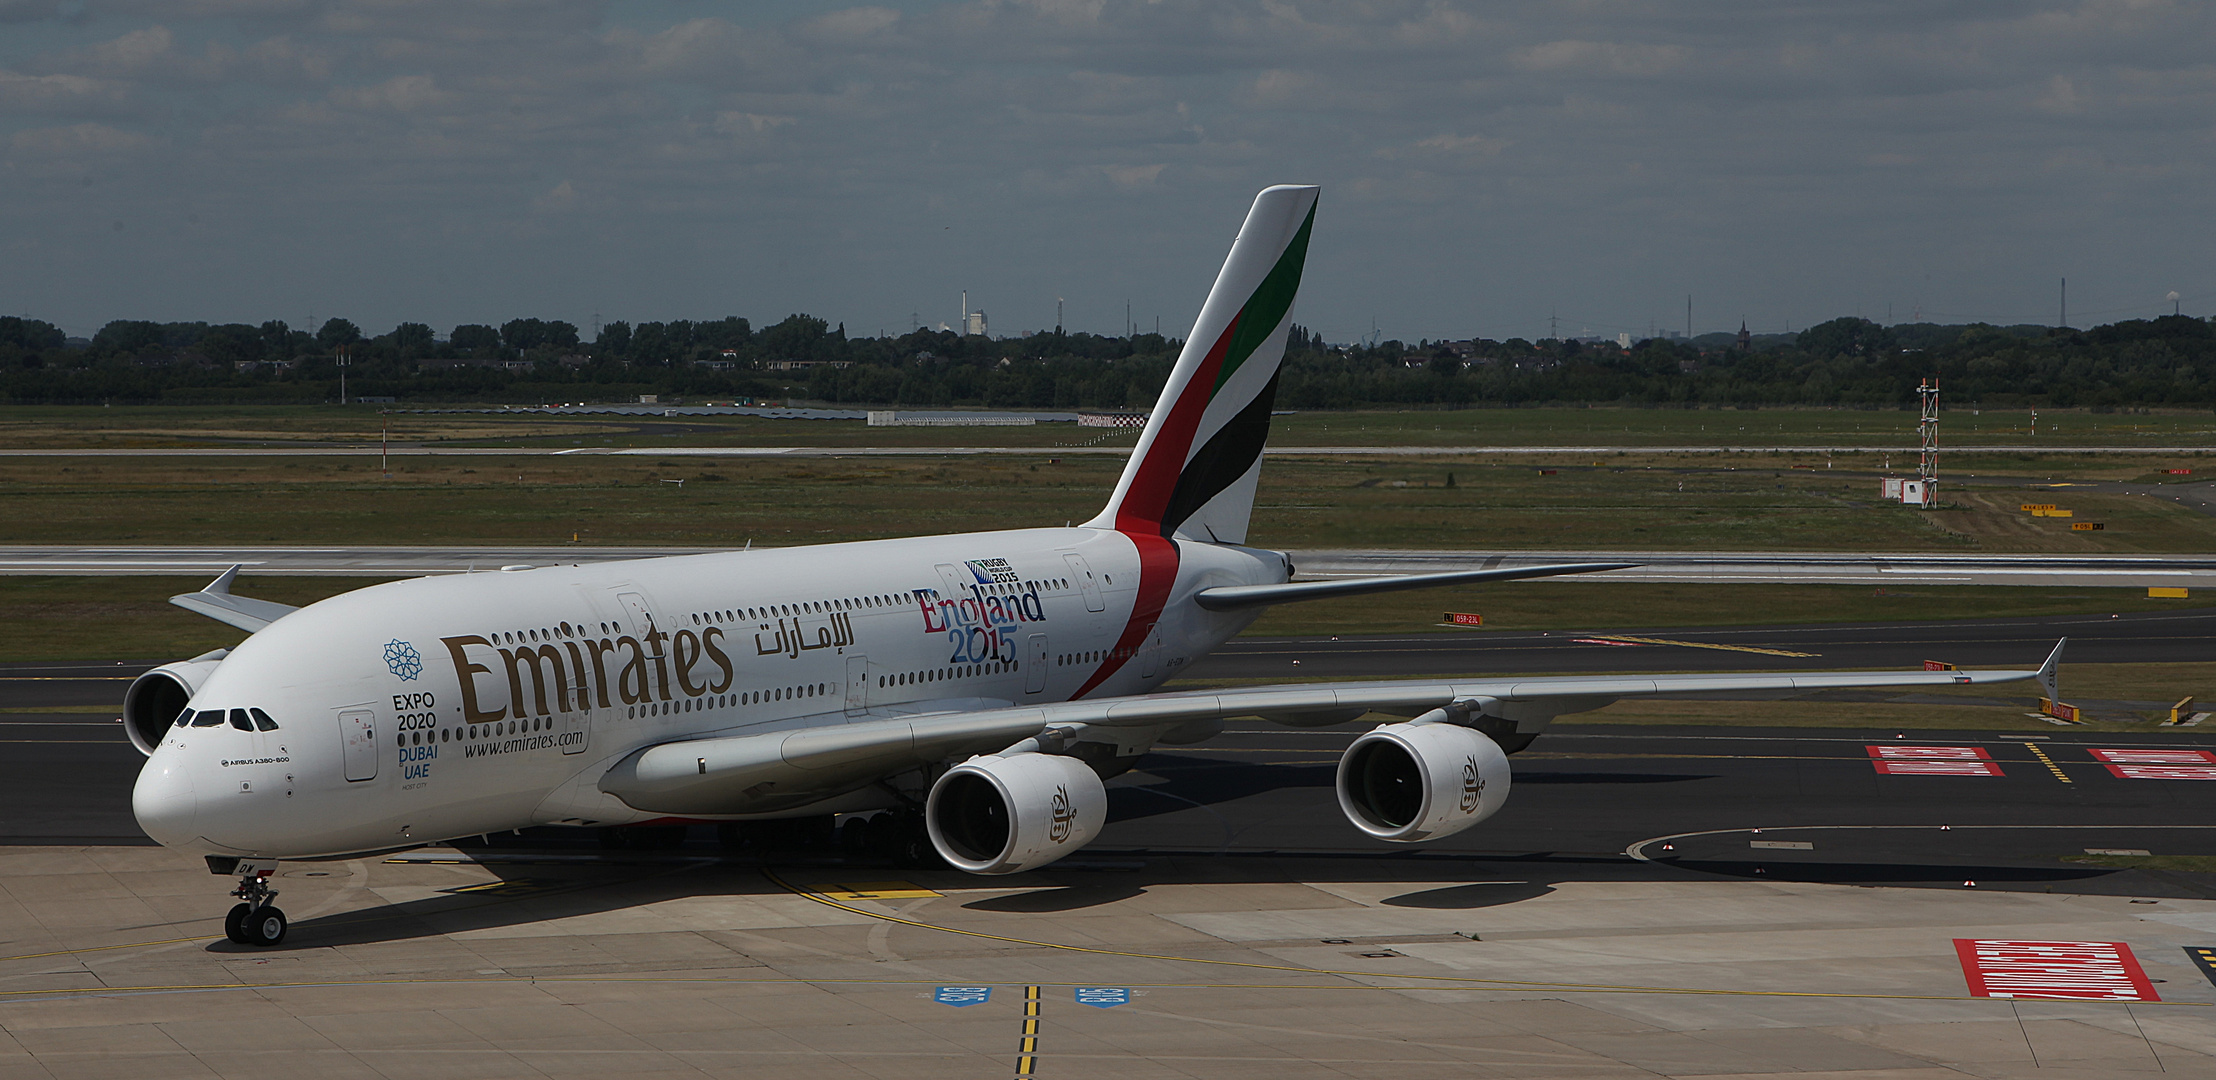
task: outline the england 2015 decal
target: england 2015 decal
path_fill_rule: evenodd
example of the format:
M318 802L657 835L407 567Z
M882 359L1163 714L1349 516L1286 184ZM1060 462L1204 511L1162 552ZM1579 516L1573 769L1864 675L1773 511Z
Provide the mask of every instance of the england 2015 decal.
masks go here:
M1026 583L1006 559L966 560L962 567L973 580L959 585L963 595L949 596L936 589L916 590L925 634L945 635L950 646L949 664L1013 661L1018 658L1017 629L1023 623L1043 622L1046 616L1036 583ZM947 585L957 586L950 578Z

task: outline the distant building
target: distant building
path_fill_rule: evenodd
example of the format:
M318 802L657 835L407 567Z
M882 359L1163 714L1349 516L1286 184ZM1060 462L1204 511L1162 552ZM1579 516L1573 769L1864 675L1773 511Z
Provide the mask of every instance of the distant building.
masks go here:
M968 312L964 317L964 324L962 332L965 336L989 336L987 326L987 315L982 309L976 311Z
M1744 321L1736 336L1735 347L1742 352L1747 352L1751 350L1751 335Z
M813 360L785 359L764 362L763 366L765 370L780 371L799 371L821 366L837 369L842 369L851 366L851 360Z

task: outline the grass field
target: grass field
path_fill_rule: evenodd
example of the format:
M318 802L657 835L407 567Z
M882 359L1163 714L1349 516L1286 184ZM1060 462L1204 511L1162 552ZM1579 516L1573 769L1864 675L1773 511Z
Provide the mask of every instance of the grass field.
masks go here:
M1010 446L1049 449L1079 444L1129 445L1133 438L1055 422L1020 428L871 428L855 421L804 421L751 418L551 416L524 411L481 413L380 412L381 405L240 407L126 406L113 407L0 406L0 447L170 447L254 444L375 444L384 431L397 443L560 448L595 446ZM1279 416L1273 423L1272 442L1281 446L1575 446L1842 446L1907 447L1916 445L1916 414L1899 410L1594 408L1558 407L1413 411L1303 412ZM2025 411L1962 407L1943 414L1942 439L1950 445L2001 444L2216 447L2216 416L2204 411L2161 411L2139 414L2052 410L2042 413L2035 437Z
M423 457L398 459L388 479L371 460L339 457L156 457L0 458L0 543L263 544L744 545L782 545L1061 524L1096 514L1122 465L1113 457L750 458L726 460L653 456ZM1876 475L1810 454L1753 458L1624 454L1553 462L1479 458L1278 458L1264 467L1250 540L1275 548L1809 550L2044 552L2192 552L2216 549L2216 518L2147 496L2044 486L2143 477L2164 459L2034 460L1986 464L2016 471L2014 478L1962 475L1966 486L1948 488L1948 509L1927 513L1878 500ZM2031 500L2068 505L2103 532L2072 532L2069 521L2028 517L2016 507Z
M1698 626L1807 624L1887 620L1964 619L2005 615L2101 614L2186 608L2201 601L2148 600L2143 590L1965 586L1876 590L1844 585L1747 585L1725 589L1696 585L1564 580L1463 587L1289 605L1270 610L1248 632L1253 635L1278 636L1345 634L1486 633L1495 630L1609 631ZM0 659L24 660L177 658L235 644L244 634L166 603L168 596L200 589L205 578L138 576L99 577L0 576ZM240 594L297 606L372 583L377 579L247 575L235 587ZM1488 629L1443 628L1436 625L1445 610L1481 612Z

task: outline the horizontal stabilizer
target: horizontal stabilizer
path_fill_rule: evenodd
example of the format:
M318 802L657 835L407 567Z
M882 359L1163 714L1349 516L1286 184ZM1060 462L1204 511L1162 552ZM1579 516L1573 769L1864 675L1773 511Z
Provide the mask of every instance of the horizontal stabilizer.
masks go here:
M1576 563L1446 572L1427 574L1345 579L1262 585L1222 586L1205 589L1195 595L1196 602L1205 609L1218 611L1253 606L1463 584L1597 572L1633 568L1639 563Z
M239 571L240 566L233 566L200 592L172 596L169 600L173 605L250 632L257 632L298 608L288 605L232 595L229 590Z

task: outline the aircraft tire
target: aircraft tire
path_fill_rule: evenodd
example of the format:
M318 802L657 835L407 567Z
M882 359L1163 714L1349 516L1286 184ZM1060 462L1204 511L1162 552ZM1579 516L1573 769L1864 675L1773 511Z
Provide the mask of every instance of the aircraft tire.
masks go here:
M246 919L246 931L252 944L265 947L278 945L284 940L289 928L289 923L284 913L274 906L266 906Z
M225 918L225 934L228 940L237 944L250 944L246 928L246 921L251 911L250 904L240 903L230 909Z
M902 814L898 819L897 832L892 854L894 860L901 868L927 870L950 868L931 842L922 814Z

